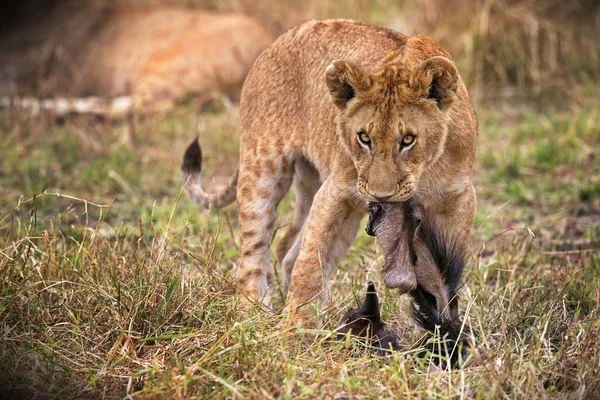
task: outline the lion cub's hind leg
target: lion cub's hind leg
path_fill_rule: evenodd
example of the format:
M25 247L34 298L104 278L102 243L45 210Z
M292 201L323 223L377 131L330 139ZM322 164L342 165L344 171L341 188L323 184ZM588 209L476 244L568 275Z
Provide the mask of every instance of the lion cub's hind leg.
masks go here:
M295 166L295 172L293 185L296 199L293 220L286 233L279 243L277 249L277 258L282 268L282 282L284 290L287 294L292 271L300 250L302 234L305 222L309 214L313 201L315 195L319 189L321 183L319 174L309 161L300 156L296 161Z
M270 262L269 249L277 216L277 206L291 185L293 176L292 163L285 164L282 160L273 161L269 158L256 159L251 163L241 163L238 184L238 190L237 194L241 235L242 240L241 253L237 273L237 283L244 294L253 300L262 301L265 305L270 305L271 299L271 286L273 282L274 272Z

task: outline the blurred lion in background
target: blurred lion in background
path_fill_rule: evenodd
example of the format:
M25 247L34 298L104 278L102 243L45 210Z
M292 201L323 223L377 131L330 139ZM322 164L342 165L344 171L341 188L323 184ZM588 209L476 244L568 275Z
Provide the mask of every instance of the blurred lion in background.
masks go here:
M207 98L216 90L237 99L247 73L257 57L273 40L273 36L262 24L247 16L232 14L221 14L177 8L145 8L122 5L108 0L96 2L46 2L46 7L22 7L14 10L14 16L5 16L0 34L0 95L9 96L34 95L44 97L67 96L89 96L112 97L128 95L134 96L136 105L170 105L175 100L189 94Z

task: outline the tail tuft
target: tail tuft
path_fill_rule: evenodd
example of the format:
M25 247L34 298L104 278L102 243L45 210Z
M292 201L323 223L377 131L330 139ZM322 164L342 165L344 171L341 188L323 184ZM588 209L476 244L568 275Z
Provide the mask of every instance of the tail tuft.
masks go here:
M208 210L221 208L230 204L236 200L236 194L238 175L239 170L236 170L228 185L217 193L206 193L202 188L200 175L202 164L202 152L197 136L185 151L181 167L182 175L185 185L185 189L192 201L202 208Z
M198 138L197 136L193 142L188 146L184 154L183 161L181 167L182 173L188 175L193 175L201 173L202 161L202 153Z

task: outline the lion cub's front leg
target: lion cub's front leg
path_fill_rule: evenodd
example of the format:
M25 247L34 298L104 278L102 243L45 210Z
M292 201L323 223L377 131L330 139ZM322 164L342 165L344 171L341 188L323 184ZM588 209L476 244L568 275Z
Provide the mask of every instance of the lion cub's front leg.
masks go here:
M302 326L318 326L318 321L315 315L318 307L322 305L327 299L327 284L330 274L343 257L354 240L361 218L365 212L365 207L353 197L347 185L337 184L329 178L316 194L303 234L300 252L292 272L286 311L290 313L291 321Z

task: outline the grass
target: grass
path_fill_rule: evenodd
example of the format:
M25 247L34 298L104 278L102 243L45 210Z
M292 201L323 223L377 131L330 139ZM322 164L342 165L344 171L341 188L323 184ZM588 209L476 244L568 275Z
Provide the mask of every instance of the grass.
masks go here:
M476 176L480 204L472 240L480 256L468 269L467 283L461 294L461 309L477 336L470 367L453 371L441 370L414 355L411 345L418 340L407 312L408 300L382 289L383 315L396 329L407 348L388 359L375 358L348 342L331 342L326 338L345 310L362 296L367 279L378 281L382 255L375 241L362 233L331 281L332 295L325 312L325 326L311 343L304 332L279 328L282 316L259 309L243 311L233 280L232 270L240 252L236 206L208 214L198 211L182 193L178 168L185 146L194 137L197 123L203 127L201 139L205 150L207 186L214 174L223 183L236 166L238 109L221 106L196 116L191 105L182 103L171 115L141 119L134 149L118 144L127 125L94 122L83 117L70 117L62 127L48 119L27 117L3 111L0 116L0 376L4 396L55 398L227 398L594 398L600 390L600 288L600 187L598 107L593 104L562 111L508 113L490 109L479 109L481 128ZM290 219L293 200L290 195L280 207L279 236Z

